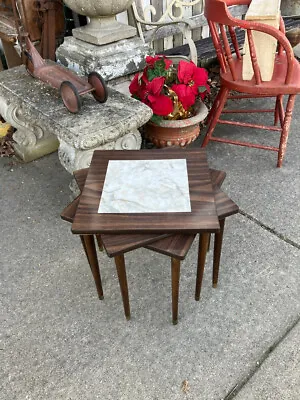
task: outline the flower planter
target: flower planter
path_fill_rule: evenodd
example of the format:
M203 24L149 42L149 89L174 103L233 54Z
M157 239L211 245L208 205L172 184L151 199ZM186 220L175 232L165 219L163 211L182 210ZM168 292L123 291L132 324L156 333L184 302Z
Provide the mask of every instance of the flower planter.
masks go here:
M196 114L192 117L187 119L179 120L163 120L159 125L149 122L145 125L145 137L152 142L155 146L160 148L162 147L177 146L184 147L191 143L199 136L200 132L200 128L199 124L206 118L208 111L206 107L202 102L198 102L195 107Z
M115 18L116 14L120 13L126 10L130 7L132 0L64 0L64 3L71 9L79 14L89 17L89 23L86 25L72 30L72 33L75 38L97 45L101 45L118 41L127 38L135 36L137 31L135 27L120 23Z

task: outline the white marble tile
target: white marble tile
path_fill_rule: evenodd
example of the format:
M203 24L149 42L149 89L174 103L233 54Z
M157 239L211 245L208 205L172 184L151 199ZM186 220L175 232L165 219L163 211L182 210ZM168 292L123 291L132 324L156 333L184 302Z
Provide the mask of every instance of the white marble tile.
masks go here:
M109 161L102 194L98 211L100 213L123 213L166 212L191 212L187 168L185 159L167 159L165 160L115 160Z

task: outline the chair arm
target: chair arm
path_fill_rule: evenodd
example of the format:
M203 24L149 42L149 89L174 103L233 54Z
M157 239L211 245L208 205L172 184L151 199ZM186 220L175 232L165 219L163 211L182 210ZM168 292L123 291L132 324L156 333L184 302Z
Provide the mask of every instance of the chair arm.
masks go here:
M289 84L291 81L293 72L294 64L294 54L291 45L285 35L282 31L271 26L266 24L250 21L241 20L231 17L231 21L235 24L234 25L246 30L250 30L262 32L269 35L273 37L277 40L279 44L284 50L286 54L288 66L287 67L287 71L285 81L286 84Z
M244 5L250 5L250 4L252 0L225 0L225 2L227 6Z

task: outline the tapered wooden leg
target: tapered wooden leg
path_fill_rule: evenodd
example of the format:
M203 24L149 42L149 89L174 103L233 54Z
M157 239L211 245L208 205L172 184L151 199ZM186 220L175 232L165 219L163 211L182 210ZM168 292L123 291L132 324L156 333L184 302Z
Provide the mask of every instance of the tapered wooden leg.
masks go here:
M121 255L115 256L115 263L117 271L122 298L123 301L124 311L127 320L131 319L130 318L130 308L128 290L127 279L126 272L124 255L123 254Z
M96 250L95 243L93 235L80 235L81 240L92 272L96 286L99 298L99 299L103 300L103 292L100 272L97 255Z
M286 149L291 122L293 109L294 107L296 95L290 95L288 99L283 126L282 132L280 140L280 144L279 148L278 157L277 167L281 168Z
M210 233L203 233L201 235L200 233L199 244L198 254L197 273L196 281L195 296L195 300L199 302L200 296L200 294L202 283L207 251Z
M103 246L101 238L101 235L97 234L96 235L95 234L98 245L99 251L103 251Z
M178 306L179 290L180 270L180 260L176 259L172 257L171 260L171 266L172 286L172 321L175 326L178 322Z
M217 97L212 107L210 121L206 135L202 144L202 147L205 147L208 143L211 137L219 118L220 117L227 99L229 92L230 91L226 88L220 88L220 93Z
M213 276L212 280L213 286L215 289L217 287L219 271L220 260L222 247L223 236L225 221L225 219L219 221L220 223L220 232L216 233L215 236L214 249L213 270Z
M211 239L211 234L209 234L209 238L208 242L207 251L208 253L210 251Z
M284 123L285 113L283 104L283 100L284 96L282 95L278 96L279 98L279 105L278 103L279 110L279 114L280 124L282 128Z
M276 98L276 103L274 113L274 126L277 126L279 119L280 121L281 126L283 126L284 115L283 104L283 95L278 95Z

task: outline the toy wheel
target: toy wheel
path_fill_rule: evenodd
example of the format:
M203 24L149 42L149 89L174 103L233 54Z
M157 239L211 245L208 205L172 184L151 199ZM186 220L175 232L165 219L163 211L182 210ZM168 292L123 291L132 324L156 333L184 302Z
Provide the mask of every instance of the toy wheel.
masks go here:
M82 101L79 95L77 88L69 81L64 81L61 83L60 90L60 94L62 98L64 104L68 110L72 113L77 113L81 110Z
M88 81L94 89L94 90L91 92L97 102L103 103L106 102L108 96L108 92L106 84L104 80L99 73L98 73L94 71L88 75Z

